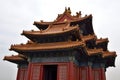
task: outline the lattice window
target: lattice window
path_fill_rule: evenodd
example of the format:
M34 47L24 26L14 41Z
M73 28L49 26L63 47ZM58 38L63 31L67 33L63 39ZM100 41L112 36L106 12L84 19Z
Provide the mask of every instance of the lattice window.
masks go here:
M67 66L63 65L64 66L59 66L59 80L67 80Z
M34 65L32 69L32 80L40 80L40 65Z

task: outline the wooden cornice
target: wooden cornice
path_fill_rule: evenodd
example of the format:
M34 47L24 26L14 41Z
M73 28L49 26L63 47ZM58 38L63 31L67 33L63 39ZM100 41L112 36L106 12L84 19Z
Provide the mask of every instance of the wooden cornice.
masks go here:
M96 44L99 44L105 42L109 42L108 38L101 38L96 40Z
M95 49L97 48L91 49L86 48L87 54L88 56L99 55L97 54L101 55L103 51L103 49L99 48L101 49Z
M23 31L22 35L29 36L34 36L32 37L36 36L40 37L43 36L41 37L46 36L48 36L46 35L51 36L56 35L63 34L76 31L79 31L79 27L78 26L74 26L70 27L67 23L67 26L66 24L62 24L60 25L53 25L49 26L46 30L34 31L35 30L29 31Z
M19 55L5 56L3 60L5 60L18 64L23 63L27 63L27 57L23 55L19 54Z
M102 56L103 58L112 57L116 57L116 55L117 57L116 52L114 52L104 51Z
M92 34L94 35L90 35L82 36L80 34L80 36L83 42L84 41L85 42L91 40L96 40L97 39L96 35Z
M20 52L24 52L37 51L41 51L54 50L66 49L77 48L78 46L78 48L83 46L86 45L82 42L78 41L70 41L68 42L59 42L49 43L45 43L39 44L41 43L26 44L15 45L11 45L11 46L10 50L12 50Z

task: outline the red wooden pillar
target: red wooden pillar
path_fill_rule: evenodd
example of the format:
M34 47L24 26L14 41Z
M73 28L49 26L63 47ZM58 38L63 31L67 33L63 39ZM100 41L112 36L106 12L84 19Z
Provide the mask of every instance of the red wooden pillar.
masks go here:
M80 74L79 72L80 78L80 80L89 80L88 73L88 66L81 66L80 69Z
M92 68L91 66L88 66L88 80L93 80Z
M19 80L20 70L19 66L18 68L17 75L17 79L15 80Z
M43 71L43 65L41 65L40 72L40 80L43 80L43 76L44 72Z
M32 80L30 79L31 77L31 69L32 63L29 63L28 68L27 80Z
M105 75L104 68L100 67L98 68L94 68L93 71L93 80L99 80L97 79L102 80L106 80Z
M90 62L86 63L83 63L85 64L79 67L79 73L80 77L79 75L79 80L93 80L93 76L92 67L92 63Z
M104 68L101 68L101 80L106 80L105 72Z
M74 77L74 80L79 80L79 70L78 65L74 64L73 63L73 68L74 74L73 72L74 76L73 74Z
M69 80L74 80L75 79L74 76L74 69L73 62L70 62L69 67Z
M27 67L21 68L23 67L19 67L18 71L17 78L16 80L27 80Z
M102 64L97 65L95 68L94 66L92 70L93 72L93 80L99 80L97 79L102 80L106 80L105 72L104 65Z

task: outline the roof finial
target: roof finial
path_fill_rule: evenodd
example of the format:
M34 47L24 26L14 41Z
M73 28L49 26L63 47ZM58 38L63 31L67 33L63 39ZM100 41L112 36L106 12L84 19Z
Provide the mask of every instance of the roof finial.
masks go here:
M76 11L76 16L79 17L81 17L81 11L77 12Z
M71 14L71 10L70 7L68 7L68 11L67 12Z
M70 6L69 8L68 6L68 10L65 6L65 13L67 13L71 14Z
M65 12L67 12L67 7L65 7Z

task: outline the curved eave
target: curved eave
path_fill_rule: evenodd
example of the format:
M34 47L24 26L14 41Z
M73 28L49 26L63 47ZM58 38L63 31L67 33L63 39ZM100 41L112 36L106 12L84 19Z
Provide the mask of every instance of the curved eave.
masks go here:
M33 25L48 25L52 23L54 22L46 22L40 21L42 22L34 21Z
M104 51L103 54L103 56L101 57L105 58L112 57L116 57L116 55L117 57L116 52L114 52Z
M96 47L99 48L103 48L104 51L107 51L107 47L109 40L108 42L108 38L103 38L105 39L99 38L101 39L97 39L96 42Z
M80 24L78 25L86 24L85 28L87 32L83 33L83 35L94 34L94 31L92 23L92 15L87 15L89 16L86 16L77 20L75 20L71 21L71 25L75 25Z
M54 22L40 22L34 21L33 25L34 25L39 29L46 29L49 25L53 23Z
M86 49L87 53L88 56L101 55L102 55L102 53L103 49Z
M82 40L83 41L87 41L91 40L96 39L96 35L89 35L85 36L80 36Z
M56 24L67 23L76 23L77 22L78 23L88 19L92 19L92 15L91 14L89 15L82 17L72 20L65 21L61 22L57 22L57 21L52 23L52 24Z
M22 35L23 35L30 39L34 41L34 38L37 38L49 36L55 36L67 34L74 32L79 31L79 28L77 27L72 27L69 29L66 28L60 31L56 31L55 33L55 31L51 32L46 32L42 31L44 32L40 31L23 31Z
M80 22L84 20L91 19L92 19L92 15L90 13L90 15L83 17L80 18L75 20L69 21L72 23L76 22Z
M104 50L103 54L102 58L103 57L105 61L105 66L107 67L111 67L109 66L114 67L115 67L115 61L117 54L116 56L116 52L113 52L105 51Z
M5 60L13 63L20 64L25 63L29 63L26 61L28 60L24 58L19 56L19 55L14 56L14 55L10 56L5 56L3 60Z
M67 23L71 23L80 22L87 19L92 19L92 15L90 13L90 15L76 19L72 20L74 19L70 20L61 22L57 21L50 22L46 22L40 21L42 22L34 21L33 25L37 25L35 26L38 27L40 29L47 26L47 27L52 24L56 24Z
M104 38L104 39L101 38L96 40L96 44L101 44L106 42L107 44L109 42L108 38Z
M24 52L22 53L27 52L41 51L49 51L54 50L52 51L58 50L62 50L75 48L79 48L85 45L83 42L75 41L73 42L60 42L50 43L36 44L28 44L16 45L12 45L10 49L11 50L13 50L17 52Z

